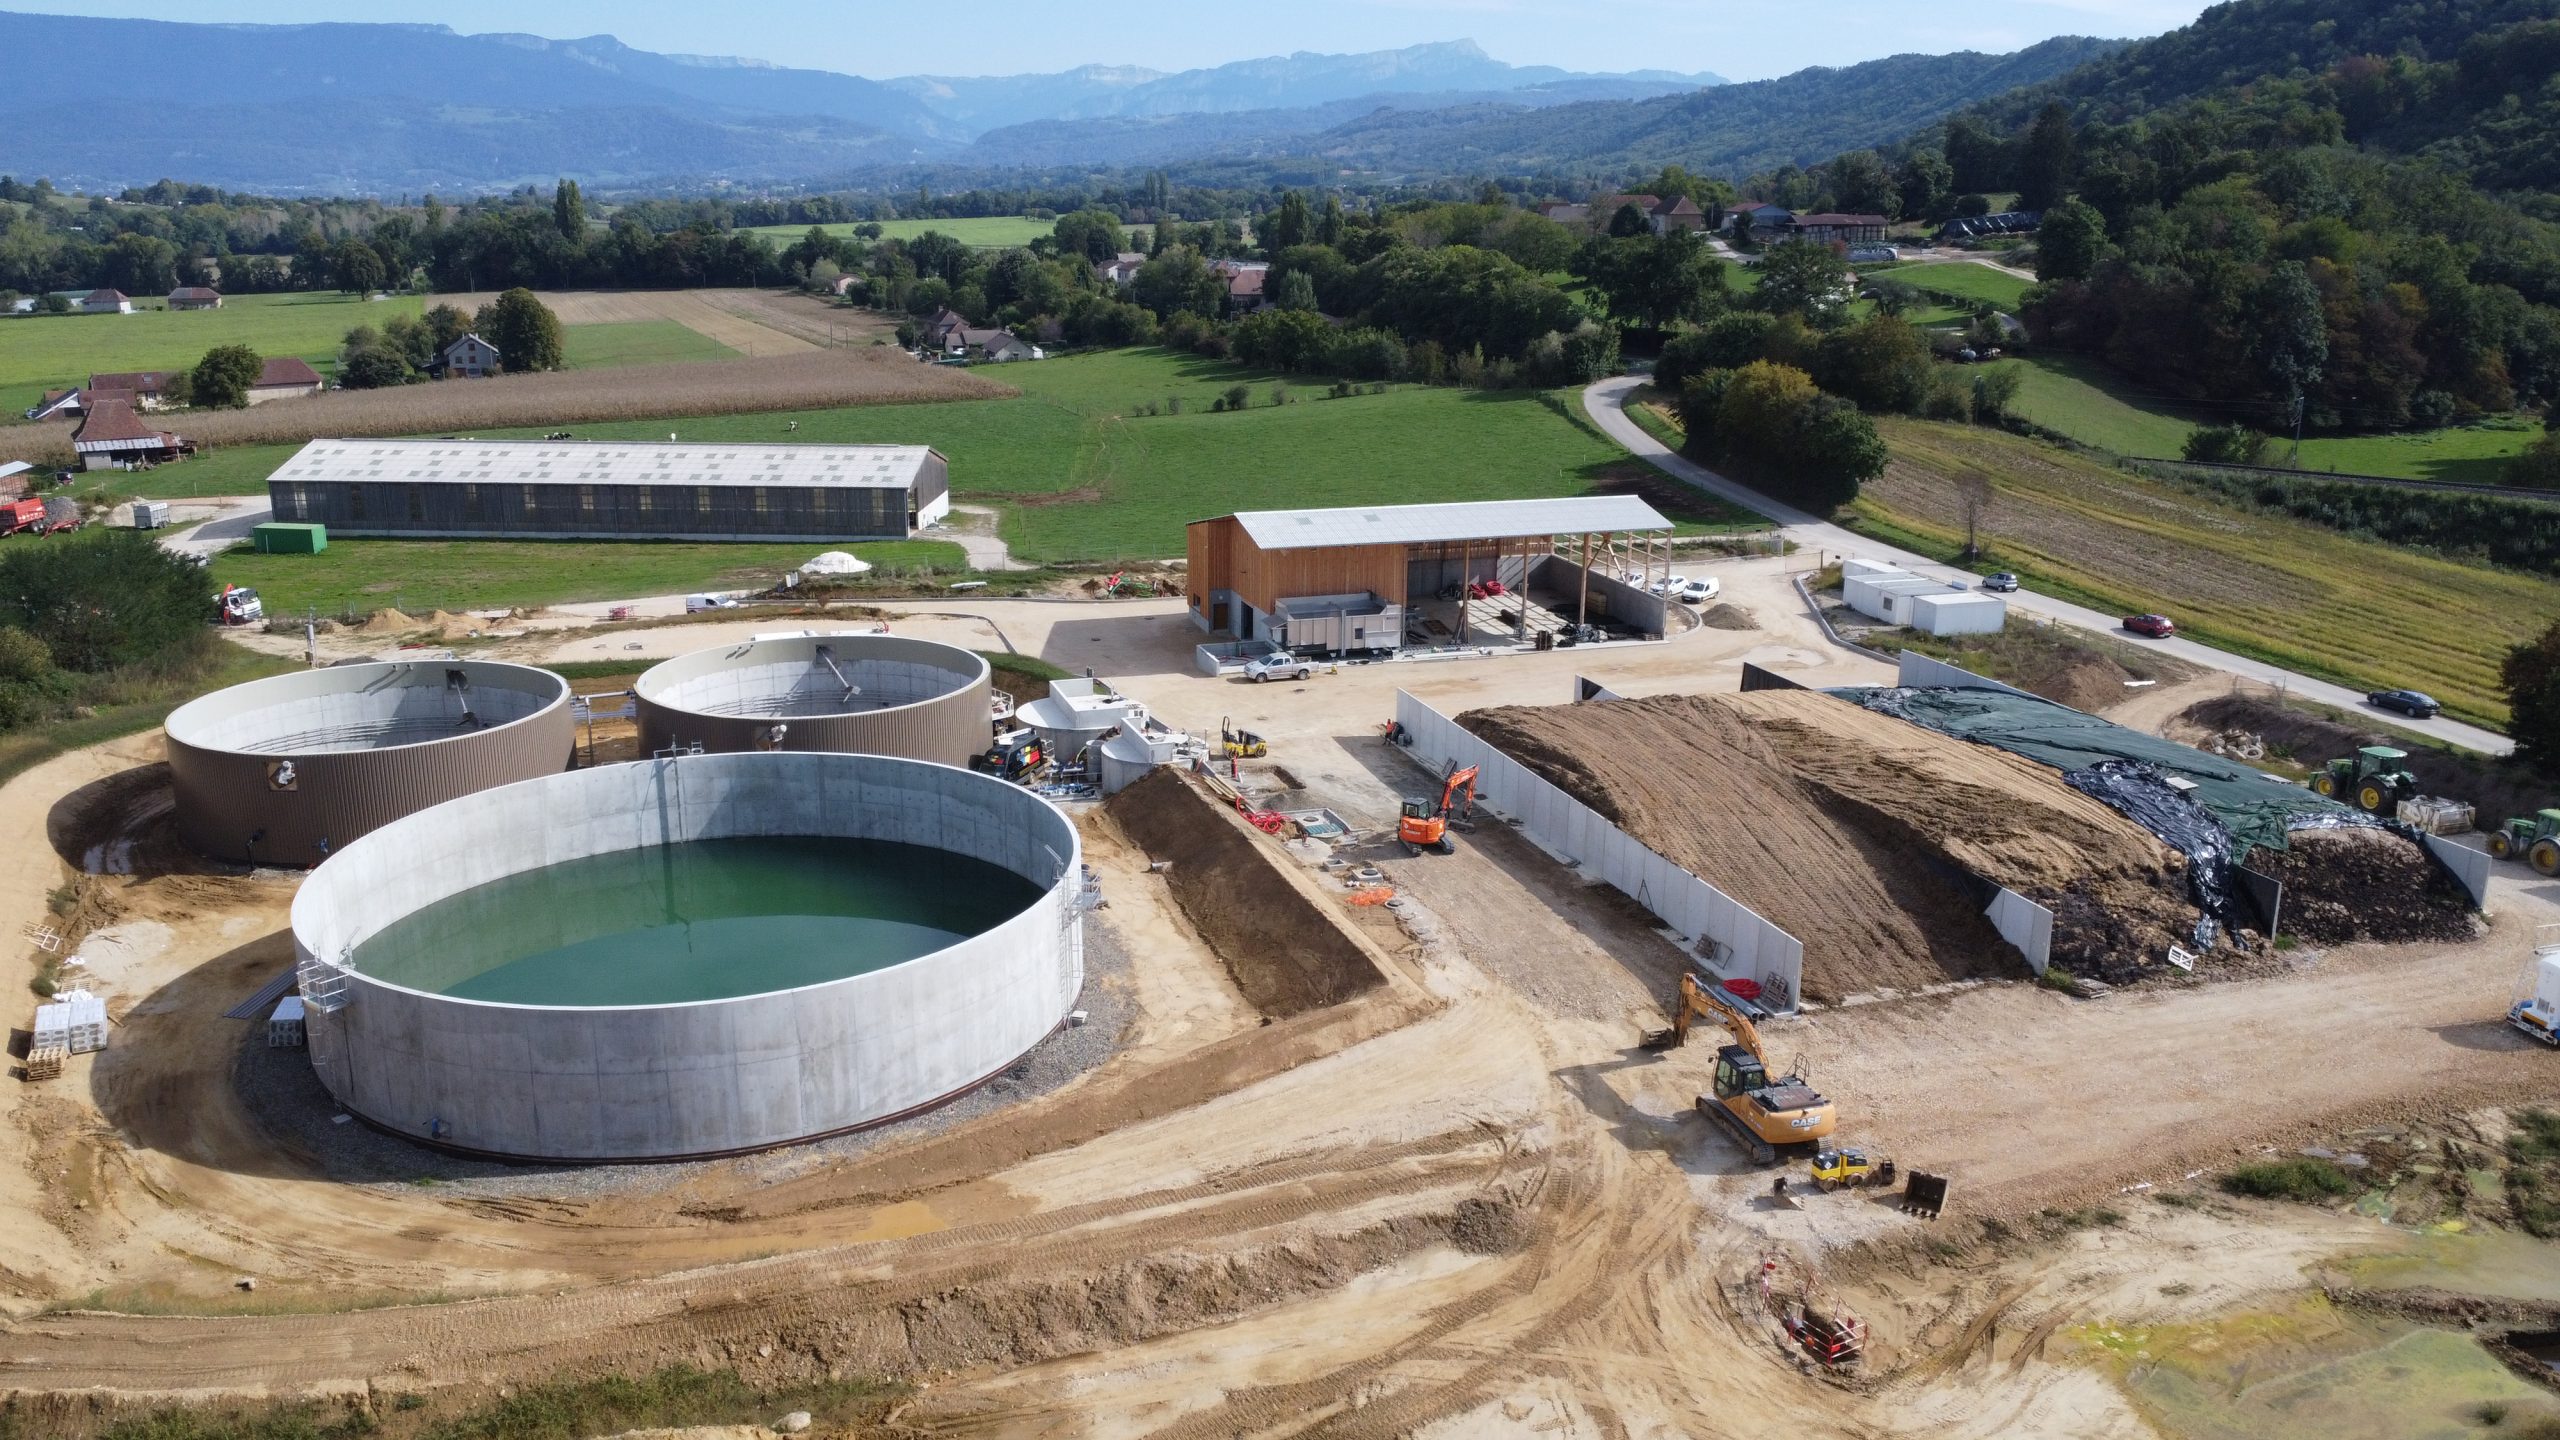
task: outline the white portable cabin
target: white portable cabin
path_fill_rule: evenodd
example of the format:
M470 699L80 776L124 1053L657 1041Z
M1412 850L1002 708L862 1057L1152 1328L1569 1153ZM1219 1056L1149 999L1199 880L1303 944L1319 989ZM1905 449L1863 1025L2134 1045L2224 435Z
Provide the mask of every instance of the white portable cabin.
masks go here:
M1997 596L1971 591L1916 575L1880 561L1853 559L1843 561L1843 599L1850 608L1882 623L1906 626L1933 635L1998 632L2005 624L2006 603Z
M103 1050L106 1046L107 1017L103 1000L83 988L60 992L53 1002L37 1007L32 1048L55 1048L73 1054Z
M269 1019L267 1043L270 1048L303 1048L306 1042L305 1019L305 1002L300 995L290 995L279 1001Z
M2560 926L2539 926L2543 943L2538 944L2523 983L2524 994L2511 1009L2509 1017L2512 1024L2546 1043L2560 1044L2560 943L2549 938Z

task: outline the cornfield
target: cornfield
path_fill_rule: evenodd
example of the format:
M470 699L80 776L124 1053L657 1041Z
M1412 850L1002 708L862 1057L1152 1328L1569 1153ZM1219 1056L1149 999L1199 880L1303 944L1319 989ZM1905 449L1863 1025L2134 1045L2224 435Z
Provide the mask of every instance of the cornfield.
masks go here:
M204 448L297 443L317 437L386 437L534 426L992 398L1019 392L962 369L921 364L895 349L825 350L790 355L447 381L368 391L340 391L240 410L165 413L153 420ZM62 465L70 461L73 426L45 424L0 427L0 459Z

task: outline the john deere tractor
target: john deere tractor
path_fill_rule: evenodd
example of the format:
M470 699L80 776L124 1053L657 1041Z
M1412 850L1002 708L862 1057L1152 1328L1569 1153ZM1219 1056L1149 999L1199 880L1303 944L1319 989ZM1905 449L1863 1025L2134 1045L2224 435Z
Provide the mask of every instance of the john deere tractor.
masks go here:
M2396 813L2399 802L2418 794L2417 778L2405 767L2407 752L2391 747L2367 746L2352 756L2329 761L2326 767L2312 777L2312 788L2319 794L2348 802L2370 813L2387 816Z
M2503 826L2488 832L2486 850L2495 859L2522 858L2543 876L2560 876L2560 809L2543 809L2536 816L2511 818Z

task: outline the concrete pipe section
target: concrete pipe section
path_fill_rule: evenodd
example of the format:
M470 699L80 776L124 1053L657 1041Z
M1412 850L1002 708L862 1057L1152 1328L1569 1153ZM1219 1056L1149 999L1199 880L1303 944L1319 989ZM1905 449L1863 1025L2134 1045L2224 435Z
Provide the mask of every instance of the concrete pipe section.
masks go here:
M1073 823L1041 797L987 776L913 760L827 753L752 753L661 759L570 772L483 792L398 821L337 852L308 878L291 907L311 1063L341 1105L382 1129L456 1151L515 1159L573 1162L668 1160L743 1152L847 1131L921 1111L996 1076L1061 1024L1083 986L1081 852Z
M419 661L338 666L254 681L199 698L175 710L165 721L177 828L187 844L212 857L258 864L313 865L374 829L429 806L489 788L563 771L571 763L575 739L570 687L559 675L533 667L486 661Z
M900 756L964 767L991 739L991 670L984 657L957 647L892 635L844 633L769 637L678 657L649 669L633 688L642 755L699 747L706 752L822 751Z

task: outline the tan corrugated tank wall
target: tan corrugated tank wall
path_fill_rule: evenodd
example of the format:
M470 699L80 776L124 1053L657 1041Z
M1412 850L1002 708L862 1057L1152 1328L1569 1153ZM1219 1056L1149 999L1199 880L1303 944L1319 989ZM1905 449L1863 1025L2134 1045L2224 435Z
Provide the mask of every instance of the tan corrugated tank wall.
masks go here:
M428 661L333 667L255 681L201 698L172 713L167 724L176 827L189 846L218 859L307 867L373 829L430 806L490 788L564 771L573 760L575 733L568 683L547 670L483 661ZM527 712L474 729L402 743L369 747L355 740L401 692L445 694L446 675L456 670L468 677L474 694Z
M650 669L633 688L642 756L698 744L706 754L767 750L872 754L911 758L963 768L991 742L991 670L983 658L966 649L894 635L822 635L772 638L688 654ZM907 676L933 671L944 677L923 688L950 687L906 703L834 713L778 713L766 708L823 672L816 651L826 646L840 669L858 680L872 664ZM769 738L777 724L784 728L779 744Z

